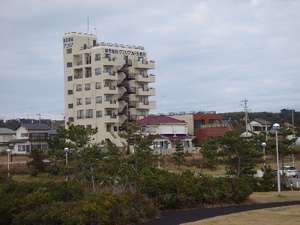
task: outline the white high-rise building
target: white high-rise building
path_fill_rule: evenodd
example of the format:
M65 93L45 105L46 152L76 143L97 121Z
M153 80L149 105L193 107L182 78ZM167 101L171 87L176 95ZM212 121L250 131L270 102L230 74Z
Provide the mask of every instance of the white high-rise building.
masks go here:
M119 131L126 131L125 121L132 121L143 118L148 115L150 110L155 108L155 102L149 100L149 97L155 95L155 89L149 86L149 83L155 82L155 76L148 71L155 68L154 61L148 59L147 55L143 47L109 43L97 42L96 36L92 34L76 32L70 32L65 34L63 39L64 51L64 88L65 110L65 117L66 125L71 123L99 129L94 138L96 143L100 143L105 140L109 139L118 146L123 146L127 143L119 136Z

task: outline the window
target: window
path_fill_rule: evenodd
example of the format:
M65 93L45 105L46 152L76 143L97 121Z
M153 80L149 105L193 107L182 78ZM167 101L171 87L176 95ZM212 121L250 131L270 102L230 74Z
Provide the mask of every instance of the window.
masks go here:
M95 61L100 61L101 59L101 54L95 54Z
M73 53L72 52L72 48L68 48L70 49L66 49L66 53L69 54Z
M69 117L68 120L69 123L74 122L74 118L73 117Z
M85 75L86 78L92 77L92 75L91 68L86 68Z
M78 110L77 113L77 119L83 119L84 117L84 110Z
M82 105L82 99L81 98L77 98L76 101L77 105Z
M99 68L95 68L95 75L101 75L101 67L97 67Z
M72 67L72 62L67 62L67 66L68 68Z
M103 70L104 73L107 73L111 75L113 74L112 67L110 66L105 66Z
M85 104L87 105L91 104L91 98L90 97L86 97L85 100Z
M26 146L24 145L19 145L18 147L18 151L21 152L25 152L26 150Z
M82 84L77 84L76 87L76 91L82 91Z
M98 118L102 117L102 111L96 111L96 117Z
M101 104L102 102L102 96L97 96L96 99L96 103L100 104L99 103Z
M89 109L87 110L86 111L86 118L93 118L93 109Z
M73 79L73 77L72 76L68 76L67 80L68 78L68 81L72 81Z
M85 89L86 91L91 90L91 84L90 83L86 83L85 85Z
M73 108L73 104L68 104L68 108L70 109Z
M101 89L101 82L96 82L95 85L95 89Z
M73 90L68 90L68 94L71 95L73 94Z
M92 129L92 125L86 125L86 129Z

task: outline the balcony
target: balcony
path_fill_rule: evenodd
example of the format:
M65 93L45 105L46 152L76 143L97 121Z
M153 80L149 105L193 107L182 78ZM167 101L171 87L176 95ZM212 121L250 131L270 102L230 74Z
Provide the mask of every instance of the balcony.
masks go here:
M144 102L141 102L137 103L137 108L140 109L146 109L150 110L151 109L155 109L156 107L156 103L153 101L146 102L148 101Z
M130 94L135 94L137 90L135 87L130 87L127 89L127 93Z
M128 106L130 108L136 108L137 106L137 102L135 101L129 101Z
M140 82L151 83L155 82L155 75L152 74L148 75L144 75L138 74L136 78L136 81Z
M103 65L115 65L119 63L117 61L116 58L111 56L112 57L107 56L102 58Z
M118 94L118 90L116 86L104 86L104 88L103 89L105 94Z
M117 80L118 78L115 72L104 72L102 75L103 79L106 80Z
M118 120L118 116L114 114L106 114L104 117L105 124L106 123L118 123L119 121Z
M129 101L137 101L137 96L134 94L130 94L129 97Z
M147 60L143 59L145 60L137 60L135 64L135 67L138 68L150 69L154 69L155 67L155 61L151 60Z
M110 101L105 101L102 103L104 108L118 108L118 105L116 100L108 100Z
M138 90L137 88L137 93L135 94L142 96L155 96L155 90L154 88L150 88L142 89L144 88L139 88Z

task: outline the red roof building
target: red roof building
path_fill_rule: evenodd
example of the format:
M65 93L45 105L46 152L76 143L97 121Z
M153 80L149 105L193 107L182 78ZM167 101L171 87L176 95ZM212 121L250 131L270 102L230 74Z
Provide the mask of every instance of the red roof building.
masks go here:
M213 113L198 113L193 115L194 127L194 134L197 140L202 140L211 137L223 136L225 133L232 130L230 124L224 120L224 118L220 115Z
M137 121L137 122L140 126L151 125L169 124L186 124L186 122L185 121L176 119L171 117L160 115L150 115L142 119Z

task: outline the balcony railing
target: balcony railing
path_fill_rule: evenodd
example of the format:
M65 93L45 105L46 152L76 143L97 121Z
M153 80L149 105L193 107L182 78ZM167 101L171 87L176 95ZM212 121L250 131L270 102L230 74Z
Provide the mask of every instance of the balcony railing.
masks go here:
M137 95L140 95L144 96L142 95L149 96L155 96L155 89L153 88L141 88L137 89Z

